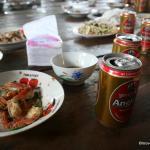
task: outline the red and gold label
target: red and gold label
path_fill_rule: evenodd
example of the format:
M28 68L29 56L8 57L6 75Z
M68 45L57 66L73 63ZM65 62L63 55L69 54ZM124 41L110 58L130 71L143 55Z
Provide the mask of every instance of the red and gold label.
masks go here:
M136 96L138 86L139 82L140 81L130 81L128 82L127 82L123 84L122 84L115 89L111 95L109 101L109 109L110 113L114 120L117 120L115 121L123 123L126 122L129 118L130 116L132 111L132 107L134 103Z
M134 31L135 20L131 18L127 18L123 23L123 32L126 33L133 33Z
M119 20L121 20L120 25L120 32L123 33L133 33L134 32L135 20L135 15L133 14L127 13L125 13L121 15L121 19Z
M143 24L141 28L141 32L142 38L144 41L150 41L150 22L149 25L145 25Z
M141 43L142 47L142 52L146 52L146 53L150 52L150 41L144 41L144 39Z
M140 52L139 51L135 49L129 49L131 48L124 50L123 53L128 54L129 54L138 58L140 57Z
M122 53L129 54L138 58L140 57L141 47L141 38L140 41L130 41L122 39L121 39L117 37L117 38L114 39L113 47L112 51L116 53L120 53L120 52Z
M143 22L141 28L142 41L141 44L142 48L142 52L146 52L146 53L150 52L150 19L148 22L146 21Z
M137 0L136 5L137 8L136 8L138 12L145 12L146 10L147 0Z
M112 67L107 66L102 63L101 62L100 67L101 69L111 75L114 76L127 78L136 77L140 74L140 69L131 71L125 71L121 70L123 71L114 69L110 68Z

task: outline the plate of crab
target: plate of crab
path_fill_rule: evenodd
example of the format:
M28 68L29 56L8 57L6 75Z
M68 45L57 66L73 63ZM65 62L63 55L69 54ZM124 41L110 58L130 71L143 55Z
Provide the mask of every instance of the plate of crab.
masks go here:
M47 74L41 72L30 70L12 70L14 71L9 71L0 73L0 137L8 136L11 135L19 133L30 129L42 123L54 115L62 105L64 98L64 91L60 83L53 77Z
M3 53L12 52L19 49L25 48L26 44L26 38L24 34L22 29L20 28L14 27L12 27L10 28L1 29L0 32L0 47L1 51L5 52Z

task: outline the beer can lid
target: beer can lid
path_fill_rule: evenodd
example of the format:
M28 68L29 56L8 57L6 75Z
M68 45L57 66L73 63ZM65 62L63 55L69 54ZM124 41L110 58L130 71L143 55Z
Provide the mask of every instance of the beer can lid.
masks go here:
M113 54L108 54L103 57L102 62L103 63L107 66L114 69L126 71L130 71L140 69L142 65L142 62L137 58L133 56L126 54L121 53L117 54L118 53L111 53Z
M131 15L136 17L137 15L135 11L129 10L125 10L119 15L122 16L130 16L128 15L132 16Z
M118 34L117 33L116 38L127 42L139 42L143 39L141 37L134 34Z
M145 17L142 19L142 23L145 23L150 24L150 18Z

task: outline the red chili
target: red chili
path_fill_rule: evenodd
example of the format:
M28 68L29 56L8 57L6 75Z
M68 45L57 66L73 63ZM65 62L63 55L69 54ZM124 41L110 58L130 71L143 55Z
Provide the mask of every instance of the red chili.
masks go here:
M28 78L21 78L20 81L21 82L19 83L28 84L29 81Z
M36 79L32 79L29 81L29 85L34 88L37 87L38 83L38 80Z
M54 105L50 104L49 105L46 110L43 111L43 116L45 116L50 113L53 106Z

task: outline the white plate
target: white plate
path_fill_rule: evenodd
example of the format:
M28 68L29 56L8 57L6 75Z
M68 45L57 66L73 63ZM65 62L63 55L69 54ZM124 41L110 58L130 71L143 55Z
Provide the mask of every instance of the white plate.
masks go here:
M69 5L68 6L64 6L62 7L64 11L64 12L73 17L78 18L86 17L90 12L90 8L81 6L80 8L80 6L77 8L73 6Z
M3 57L3 54L0 50L0 61L1 61Z
M90 19L94 20L95 19L101 17L106 10L97 8L95 8L91 9L91 10L87 17Z
M42 88L41 89L42 95L42 104L45 109L49 106L48 105L53 103L53 99L55 99L55 104L51 112L47 114L47 115L40 118L36 121L29 125L19 129L13 130L7 130L3 128L1 124L0 125L0 137L8 136L22 132L32 128L42 123L54 115L61 106L63 102L64 98L64 91L62 87L58 81L51 76L47 74L41 72L29 70L16 70L12 71L4 72L0 73L0 84L2 85L7 82L14 81L18 81L22 78L28 78L29 80L34 78L38 80L38 87Z
M108 34L100 35L88 35L79 33L79 29L83 24L82 25L77 27L73 28L73 33L81 37L88 38L99 38L104 37L111 36L116 34L118 29L117 28L116 26L116 32Z
M19 42L7 43L0 43L0 50L4 52L4 53L7 52L12 52L12 51L20 49L25 47L26 45L26 40L23 40ZM20 29L16 27L10 27L12 28L7 28L2 30L2 28L0 32L3 33L12 31L16 31Z
M114 8L124 8L125 4L120 2L116 3L118 2L110 2L108 3L109 7Z
M7 52L12 52L12 51L20 49L25 47L26 45L26 40L24 40L24 41L12 43L4 44L0 44L0 50L4 52L4 53Z

